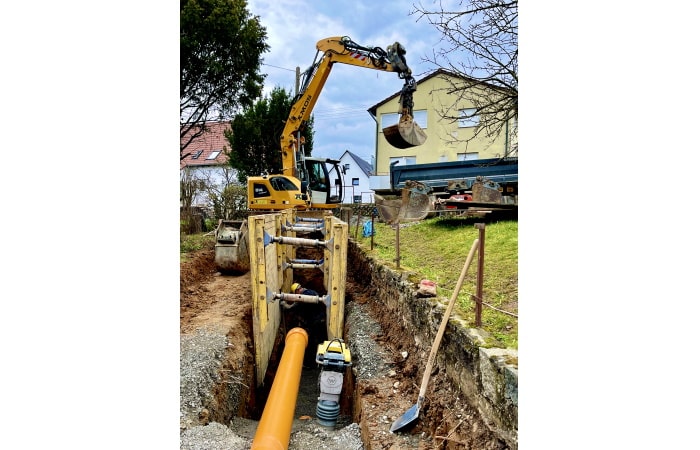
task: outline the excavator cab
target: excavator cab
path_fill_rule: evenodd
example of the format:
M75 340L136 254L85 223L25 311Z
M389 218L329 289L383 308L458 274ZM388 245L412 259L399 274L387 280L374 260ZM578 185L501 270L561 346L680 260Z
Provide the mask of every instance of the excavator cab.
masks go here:
M303 162L304 168L301 174L302 191L306 192L314 208L327 209L332 209L338 206L343 200L343 178L338 160L318 158L305 158Z
M299 180L293 177L282 175L262 175L264 176L248 177L247 189L248 203L248 208L255 210L276 210L296 207L303 209L307 207L308 203L308 198L307 194L301 193L301 186Z

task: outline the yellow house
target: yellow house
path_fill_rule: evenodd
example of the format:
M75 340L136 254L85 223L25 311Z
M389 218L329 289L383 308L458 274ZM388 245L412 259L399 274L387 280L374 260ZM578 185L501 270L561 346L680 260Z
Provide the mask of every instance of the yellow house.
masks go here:
M377 122L375 148L375 174L381 177L389 174L390 164L397 161L399 165L410 164L419 164L465 160L495 158L506 156L517 156L517 147L514 123L507 123L496 136L488 137L484 131L475 136L479 119L474 102L469 99L498 89L485 83L478 83L470 89L481 91L472 93L476 95L463 95L450 94L452 82L463 82L463 77L450 73L442 68L417 81L417 89L413 96L413 107L414 119L427 134L426 142L420 146L404 149L395 148L388 143L382 133L382 129L398 123L400 105L399 100L399 92L375 105L368 110Z

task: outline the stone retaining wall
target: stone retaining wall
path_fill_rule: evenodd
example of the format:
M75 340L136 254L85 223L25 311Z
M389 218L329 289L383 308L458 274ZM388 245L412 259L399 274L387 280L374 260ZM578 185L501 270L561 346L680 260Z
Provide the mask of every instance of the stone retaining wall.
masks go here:
M517 350L500 348L498 341L483 330L470 328L468 323L460 317L458 311L453 311L442 340L436 361L473 407L477 409L485 422L493 432L506 441L511 449L517 449L518 425L518 361ZM417 345L428 352L433 342L449 300L441 297L423 298L417 296L416 274L395 270L379 263L363 251L351 238L348 244L348 265L352 268L352 277L376 289L376 300L382 302L382 310L388 320L400 321L411 334L405 339L414 339Z

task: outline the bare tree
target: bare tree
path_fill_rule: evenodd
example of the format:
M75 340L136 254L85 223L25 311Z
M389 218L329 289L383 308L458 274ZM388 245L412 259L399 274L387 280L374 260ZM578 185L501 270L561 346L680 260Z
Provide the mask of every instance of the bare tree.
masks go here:
M201 231L200 221L196 220L192 207L193 202L197 195L203 188L202 182L195 176L190 168L186 167L180 174L180 196L181 210L180 212L181 226L186 233L190 234Z
M484 136L493 141L504 132L509 142L507 156L517 155L517 126L518 102L518 1L490 0L458 0L452 3L441 0L430 10L419 3L413 5L412 15L418 15L418 20L425 19L442 33L441 40L444 45L423 60L453 75L442 77L449 82L448 92L455 101L440 111L444 119L454 121L476 117L480 118L475 133L468 141L478 136ZM475 106L469 115L460 115L458 105L466 100Z
M202 173L201 178L203 185L203 189L207 195L209 206L213 208L215 217L219 219L232 219L240 210L247 208L246 187L239 182L238 183L237 170L228 164L216 167L216 172L209 171Z

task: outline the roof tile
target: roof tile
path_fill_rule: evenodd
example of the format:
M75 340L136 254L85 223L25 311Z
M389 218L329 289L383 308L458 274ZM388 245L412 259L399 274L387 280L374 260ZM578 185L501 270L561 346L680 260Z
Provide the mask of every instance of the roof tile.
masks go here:
M229 143L224 134L224 130L231 130L230 120L221 122L207 122L208 131L193 140L188 146L184 153L191 153L179 162L181 169L187 166L202 166L223 165L228 164L228 153L230 149ZM216 151L221 151L214 159L206 159ZM203 152L195 159L192 158L200 150ZM189 136L186 136L181 139L182 143L187 140Z

